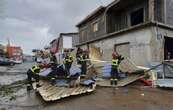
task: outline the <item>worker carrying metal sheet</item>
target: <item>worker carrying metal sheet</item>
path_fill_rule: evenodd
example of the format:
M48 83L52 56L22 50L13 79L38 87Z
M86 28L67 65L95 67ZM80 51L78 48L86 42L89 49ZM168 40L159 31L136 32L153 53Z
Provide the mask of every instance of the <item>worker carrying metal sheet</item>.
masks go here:
M115 52L112 53L112 60L111 73L110 84L113 85L117 85L117 83L119 76L118 67L120 63L124 58L115 51Z
M84 75L86 74L87 70L87 63L88 55L88 51L83 51L81 55L80 54L79 64L81 64L81 72L82 70L81 74Z
M37 88L40 87L39 82L39 74L37 73L40 73L40 69L41 70L39 66L37 65L33 65L27 72L27 78L28 76L27 80L28 80L27 90L31 90L32 84L34 82L33 79L35 80L37 84L36 85Z

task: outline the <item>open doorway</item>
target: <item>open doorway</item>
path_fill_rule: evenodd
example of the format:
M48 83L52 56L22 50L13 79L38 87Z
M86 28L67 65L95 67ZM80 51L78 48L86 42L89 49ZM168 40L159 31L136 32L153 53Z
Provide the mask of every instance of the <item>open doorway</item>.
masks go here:
M164 52L164 58L165 60L172 59L173 59L173 38L169 37L165 37L165 41Z

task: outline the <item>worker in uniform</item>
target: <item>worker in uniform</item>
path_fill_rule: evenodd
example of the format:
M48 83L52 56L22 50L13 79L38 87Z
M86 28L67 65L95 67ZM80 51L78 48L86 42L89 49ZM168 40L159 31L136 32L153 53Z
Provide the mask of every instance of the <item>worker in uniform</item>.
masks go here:
M35 79L36 83L37 83L36 86L37 88L40 87L39 82L39 77L38 73L40 73L40 67L37 65L33 65L32 68L31 68L27 71L28 81L27 90L30 90L32 86L33 80L31 79Z
M73 58L69 51L68 50L65 56L64 61L65 68L69 75L69 71L73 62Z
M113 53L112 56L112 62L111 71L111 75L110 84L113 85L117 85L118 75L118 70L119 60L117 54Z
M77 64L80 64L80 57L83 52L84 51L80 48L77 48L76 56Z
M55 55L51 52L50 55L50 63L53 64L57 64L57 59Z
M119 74L118 67L122 60L124 60L124 57L123 57L116 52L116 47L115 50L112 54L112 61L111 74L111 82L110 80L111 85L117 85L118 77L119 79Z
M87 51L83 51L83 52L80 56L79 63L80 61L81 67L81 74L84 75L86 74L87 68Z

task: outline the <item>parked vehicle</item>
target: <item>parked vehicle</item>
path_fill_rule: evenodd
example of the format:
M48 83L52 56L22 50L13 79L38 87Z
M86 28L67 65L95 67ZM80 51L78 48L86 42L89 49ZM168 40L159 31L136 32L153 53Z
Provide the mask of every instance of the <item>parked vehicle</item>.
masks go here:
M0 65L3 66L12 66L16 64L12 61L11 61L7 58L0 58Z
M21 60L11 60L11 62L14 62L16 64L22 64L24 62Z

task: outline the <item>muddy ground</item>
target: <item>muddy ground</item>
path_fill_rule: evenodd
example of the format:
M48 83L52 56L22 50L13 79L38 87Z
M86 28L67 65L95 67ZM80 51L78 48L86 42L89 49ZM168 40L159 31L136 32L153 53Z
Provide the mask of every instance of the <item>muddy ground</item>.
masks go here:
M0 89L0 110L173 110L173 90L161 89L146 87L143 86L135 83L126 87L117 89L109 88L97 87L96 91L92 93L80 96L75 96L57 101L53 102L44 102L39 94L35 93L35 91L26 92L26 85L21 81L20 83L20 80L25 80L26 76L26 73L17 73L17 69L18 70L25 71L30 64L22 64L24 65L19 65L12 68L16 71L15 73L13 73L3 74L1 71L0 75L1 79L5 80L5 79L7 77L15 76L21 75L21 77L13 77L18 79L16 79L12 81L3 81L0 80L1 87L5 87ZM4 82L8 84L10 86L4 86ZM11 80L9 77L7 80Z

